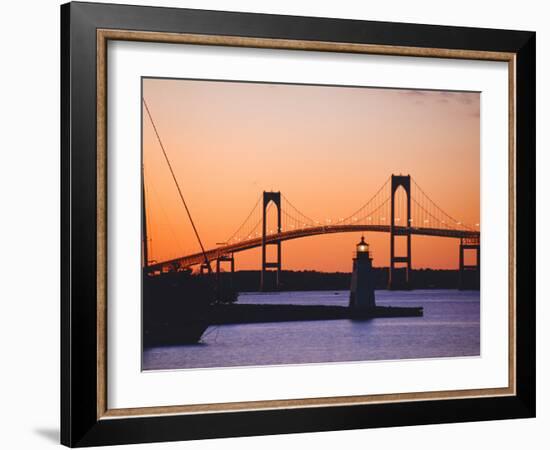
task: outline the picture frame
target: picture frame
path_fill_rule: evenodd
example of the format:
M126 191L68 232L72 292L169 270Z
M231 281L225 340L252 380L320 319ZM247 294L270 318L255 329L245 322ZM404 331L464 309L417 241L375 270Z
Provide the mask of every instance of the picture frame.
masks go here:
M72 2L61 6L61 443L73 447L321 431L535 417L535 102L535 36L533 32L213 11ZM151 42L174 45L183 44L244 48L323 52L506 62L509 75L508 146L509 190L508 253L509 257L508 386L504 388L381 394L363 396L298 398L249 402L209 403L202 405L153 405L143 408L111 409L107 400L107 344L108 340L107 275L107 137L109 133L107 115L107 44L112 41Z

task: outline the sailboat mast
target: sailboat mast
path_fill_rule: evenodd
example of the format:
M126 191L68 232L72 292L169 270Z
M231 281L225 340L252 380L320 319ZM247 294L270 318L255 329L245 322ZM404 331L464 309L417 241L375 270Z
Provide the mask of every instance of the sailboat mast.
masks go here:
M142 237L143 241L142 242L143 266L146 272L148 267L149 262L148 247L147 220L146 209L145 187L144 166L142 163Z
M158 132L154 121L150 112L147 104L144 98L142 98L142 101L148 116L151 122L154 131L168 167L169 169L176 187L181 201L186 211L187 215L196 237L201 249L202 253L204 257L204 262L208 269L209 275L212 271L210 261L206 252L198 231L191 215L190 211L184 198L175 174L165 149Z

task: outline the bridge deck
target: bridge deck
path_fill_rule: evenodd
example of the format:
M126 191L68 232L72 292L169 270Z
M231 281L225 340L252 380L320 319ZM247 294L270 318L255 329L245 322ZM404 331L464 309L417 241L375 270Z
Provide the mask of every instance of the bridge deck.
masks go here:
M276 234L266 235L266 243L274 243L311 236L325 234L351 232L383 232L390 233L390 225L346 225L313 226L297 230L286 231ZM468 230L460 230L414 227L394 226L394 234L404 235L409 234L414 235L433 236L451 238L470 238L479 239L480 235L480 231ZM262 238L258 237L206 250L206 255L210 261L214 261L227 254L239 252L262 246ZM200 264L204 262L204 256L201 252L193 254L187 255L178 258L149 265L150 271L155 271L170 270L179 267L183 268Z

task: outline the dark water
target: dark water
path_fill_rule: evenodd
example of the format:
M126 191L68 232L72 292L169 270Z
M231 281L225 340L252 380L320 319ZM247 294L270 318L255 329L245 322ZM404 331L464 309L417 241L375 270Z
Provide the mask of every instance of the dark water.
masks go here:
M424 316L407 318L378 318L365 321L342 320L226 325L211 327L206 331L200 344L153 348L144 352L143 370L268 365L421 358L467 356L480 355L480 310L479 291L431 290L401 291L376 291L376 303L382 306L424 306ZM317 304L332 305L347 305L350 291L260 293L240 294L239 303Z

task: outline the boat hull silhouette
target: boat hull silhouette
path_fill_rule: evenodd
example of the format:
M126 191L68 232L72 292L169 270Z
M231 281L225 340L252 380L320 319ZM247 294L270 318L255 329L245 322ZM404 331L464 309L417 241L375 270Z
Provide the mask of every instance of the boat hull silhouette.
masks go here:
M211 305L214 295L210 283L198 276L195 276L188 272L176 272L159 276L152 276L144 275L143 280L142 316L143 334L143 347L191 344L197 343L210 324L209 320Z

